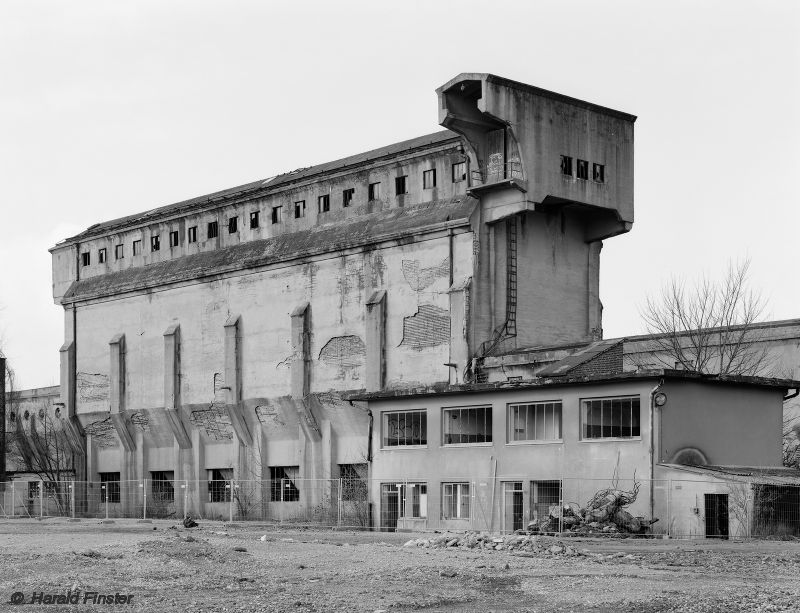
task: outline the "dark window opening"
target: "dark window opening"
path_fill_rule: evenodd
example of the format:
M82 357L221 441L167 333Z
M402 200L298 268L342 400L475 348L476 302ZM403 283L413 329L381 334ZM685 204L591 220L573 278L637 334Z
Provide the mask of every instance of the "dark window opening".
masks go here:
M188 228L188 242L191 243L195 243L197 240L197 228L198 227L194 226Z
M160 249L160 236L158 235L154 235L156 236L151 236L151 251L159 251Z
M436 187L436 170L434 169L423 171L423 189L431 189Z
M214 221L207 224L207 238L210 239L216 238L218 235L218 221Z
M270 498L271 502L288 502L299 501L300 497L300 493L294 482L299 472L299 467L270 467Z
M116 245L115 248L115 259L119 260L120 259L124 258L124 245Z
M400 176L395 178L395 187L396 195L401 195L407 193L407 176L403 175L405 176Z
M550 517L550 506L560 504L562 498L561 481L555 480L549 481L530 481L530 508L531 520L542 520Z
M462 408L444 409L443 414L443 444L464 444L492 442L492 407L477 407L475 408Z
M466 180L466 162L459 162L452 165L452 182L460 182Z
M91 261L90 254L89 252L85 252L81 254L82 267L83 266L89 266Z
M568 176L572 176L573 172L572 168L572 164L573 160L572 157L561 155L561 174Z
M228 230L229 234L237 233L238 229L238 217L235 216L228 219Z
M588 161L577 159L577 178L579 179L588 180L589 176L588 175Z
M177 247L179 244L179 232L177 231L171 231L169 234L169 244L171 248L173 247Z
M330 212L330 195L326 194L318 197L318 212L321 213Z
M343 207L347 207L351 204L354 197L355 190L354 188L351 188L343 190Z
M611 438L628 438L640 436L640 397L628 397L626 398L613 398L582 400L583 439Z
M106 248L103 248L98 250L98 262L102 264L106 262L107 258L107 252Z
M305 200L301 200L303 201L298 201L294 203L294 215L295 219L303 218L305 215Z
M174 481L174 471L151 471L151 490L154 501L159 502L174 502L175 498Z
M259 211L252 211L250 214L250 228L253 229L259 228Z
M604 183L604 165L596 163L593 163L593 179L595 182Z
M121 499L120 488L120 472L109 472L107 473L99 473L101 485L101 503L119 503Z
M368 189L368 200L370 201L379 200L381 195L380 192L380 182L376 182L378 183L373 183L369 184Z
M208 486L209 502L230 502L231 498L231 491L233 471L230 469L208 469Z
M272 208L271 218L272 224L277 224L281 222L282 212L282 206L278 206Z
M346 501L368 501L368 495L367 482L368 466L365 464L340 464L339 469L341 488L341 500Z
M134 240L133 243L133 256L140 255L142 251L142 241L140 240Z

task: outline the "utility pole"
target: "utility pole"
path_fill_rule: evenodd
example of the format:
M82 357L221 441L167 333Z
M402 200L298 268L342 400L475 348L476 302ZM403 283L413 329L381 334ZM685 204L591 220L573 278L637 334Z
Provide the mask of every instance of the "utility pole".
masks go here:
M5 491L5 485L7 477L6 456L6 362L6 358L0 351L0 491Z

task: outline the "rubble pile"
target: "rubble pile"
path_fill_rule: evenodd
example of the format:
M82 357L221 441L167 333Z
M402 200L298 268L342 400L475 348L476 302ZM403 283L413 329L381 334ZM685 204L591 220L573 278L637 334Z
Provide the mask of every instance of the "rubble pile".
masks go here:
M540 554L579 556L585 554L572 547L561 544L546 543L533 535L516 534L512 535L498 536L480 532L468 532L464 534L453 534L447 533L428 538L418 538L407 541L403 547L445 548L456 547L475 549L526 552Z
M547 533L570 532L576 535L620 533L627 534L643 534L657 519L649 520L631 515L625 508L634 502L638 493L638 485L631 492L617 489L605 489L596 493L585 507L572 503L551 506L547 517L532 521L528 525L528 533Z

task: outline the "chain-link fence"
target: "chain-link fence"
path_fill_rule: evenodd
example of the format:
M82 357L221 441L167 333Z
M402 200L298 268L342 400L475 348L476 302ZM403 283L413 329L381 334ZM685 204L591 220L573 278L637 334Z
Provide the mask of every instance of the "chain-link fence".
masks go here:
M147 479L128 481L52 482L37 480L18 480L0 485L0 515L7 517L40 517L181 519L187 515L200 519L395 531L453 530L458 531L525 532L582 536L630 536L688 538L740 538L774 536L800 536L800 486L738 481L583 479L484 479L425 481L418 479L285 479L260 481L228 479L197 480Z

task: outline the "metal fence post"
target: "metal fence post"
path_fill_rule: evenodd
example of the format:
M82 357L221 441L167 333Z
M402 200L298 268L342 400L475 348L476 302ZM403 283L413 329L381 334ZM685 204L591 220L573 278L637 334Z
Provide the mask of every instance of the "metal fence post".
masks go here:
M188 514L188 495L189 493L188 480L184 480L184 484L181 486L184 490L184 499L183 512L185 518Z
M229 512L230 518L229 522L231 523L233 522L234 506L233 508L234 502L234 483L232 478L229 485L230 493L230 503Z
M337 507L337 527L341 527L342 512L342 508L343 500L342 495L343 479L340 477L338 481Z
M75 519L75 493L74 480L73 482L69 482L70 494L71 517Z
M145 477L143 480L143 519L146 519L147 503L147 480Z
M668 483L667 504L667 537L670 538L672 537L671 530L672 522L671 505L672 487L673 489L672 479L669 479ZM655 519L651 517L650 520Z
M11 500L11 509L12 511L11 513L12 519L15 515L15 484L13 480L11 483L11 493L12 491Z
M44 487L43 485L44 481L40 479L39 482L39 493L40 511L39 515L41 519L43 516L43 507L44 507L43 503Z

